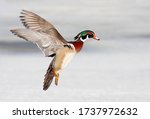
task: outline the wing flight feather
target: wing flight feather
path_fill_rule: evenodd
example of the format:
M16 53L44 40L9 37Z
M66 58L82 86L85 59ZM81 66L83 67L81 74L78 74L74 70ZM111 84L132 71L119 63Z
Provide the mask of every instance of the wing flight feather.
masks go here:
M53 25L49 22L44 19L38 15L32 12L26 10L22 10L21 14L20 19L25 27L27 28L25 29L14 29L10 31L19 37L20 37L28 41L30 41L38 45L40 49L44 52L45 56L49 56L55 53L56 53L57 50L67 44L67 42L61 35Z

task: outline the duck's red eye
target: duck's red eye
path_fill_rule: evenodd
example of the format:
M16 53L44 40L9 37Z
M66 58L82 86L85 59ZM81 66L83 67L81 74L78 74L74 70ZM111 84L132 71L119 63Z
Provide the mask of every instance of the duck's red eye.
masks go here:
M94 35L93 34L89 34L88 36L89 38L93 38Z

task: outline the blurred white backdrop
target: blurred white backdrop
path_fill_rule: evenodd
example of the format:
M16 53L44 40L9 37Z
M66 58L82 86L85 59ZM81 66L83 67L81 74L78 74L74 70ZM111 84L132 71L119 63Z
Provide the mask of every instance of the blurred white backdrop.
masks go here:
M106 0L78 0L74 1L66 0L51 0L47 1L35 0L30 1L28 0L0 0L0 52L0 101L150 101L150 49L150 8L149 0L112 0L114 1ZM38 14L54 24L61 34L68 40L73 40L73 37L79 32L86 29L90 29L96 32L97 36L102 40L100 42L92 41L87 42L84 47L82 52L76 56L72 62L60 75L60 82L58 87L54 86L54 83L45 93L42 89L43 78L51 59L44 56L36 46L12 35L9 31L11 28L24 27L19 20L19 16L22 9L30 10Z

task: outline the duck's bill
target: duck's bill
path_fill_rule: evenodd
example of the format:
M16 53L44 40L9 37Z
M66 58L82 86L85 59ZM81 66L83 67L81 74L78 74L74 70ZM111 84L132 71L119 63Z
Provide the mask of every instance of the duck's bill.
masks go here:
M94 39L99 41L100 39L97 37L94 38Z
M93 38L96 40L100 40L95 34Z

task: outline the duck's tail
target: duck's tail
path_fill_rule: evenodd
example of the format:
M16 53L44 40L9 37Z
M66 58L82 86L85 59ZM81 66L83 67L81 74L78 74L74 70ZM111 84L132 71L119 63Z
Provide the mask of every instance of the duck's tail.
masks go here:
M46 91L50 86L53 80L54 75L53 68L55 60L55 57L50 64L45 75L44 81L43 84L43 90L45 90Z

